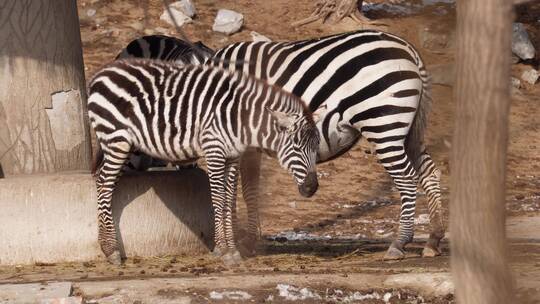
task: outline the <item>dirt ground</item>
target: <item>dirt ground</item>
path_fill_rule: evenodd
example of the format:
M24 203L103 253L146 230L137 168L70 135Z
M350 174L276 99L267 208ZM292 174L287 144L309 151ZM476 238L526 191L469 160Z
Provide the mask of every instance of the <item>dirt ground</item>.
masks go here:
M365 145L359 145L341 157L319 166L320 186L317 195L309 199L300 197L291 178L270 158L264 158L262 177L261 217L263 238L293 232L311 236L313 240L302 241L266 240L259 246L259 256L247 259L240 267L227 269L210 256L194 257L169 257L150 259L130 257L120 269L96 260L82 264L38 265L0 268L0 282L22 282L61 279L78 281L219 275L284 273L294 275L338 274L344 276L355 273L377 274L439 272L449 272L448 242L443 242L444 256L431 259L420 259L421 243L413 243L408 250L407 259L397 262L382 262L381 257L397 229L397 221L400 208L398 195L389 178ZM182 27L187 36L194 41L200 40L212 48L218 48L234 42L251 40L250 32L255 31L274 40L296 40L365 28L378 28L401 36L416 45L429 68L442 65L450 67L453 63L455 31L455 5L450 1L404 1L400 4L383 6L378 0L365 8L367 15L387 25L383 26L359 25L350 18L333 25L315 22L299 28L292 28L290 24L309 15L313 7L313 0L284 1L224 0L220 1L194 0L197 10L195 21ZM513 92L511 108L506 205L509 218L526 231L535 223L524 219L531 217L540 219L540 85L524 85ZM164 10L161 1L78 0L87 80L102 65L112 60L129 41L144 34L159 34L176 35L173 28L158 18ZM435 85L433 89L434 100L427 131L427 147L442 173L443 201L446 209L449 199L449 151L451 146L454 115L453 88L449 85ZM540 299L540 235L528 238L519 237L512 242L513 267L516 271L520 298ZM241 32L228 36L213 32L211 28L216 13L222 7L243 13L245 22ZM540 3L518 9L517 20L525 23L538 50L540 46ZM427 224L420 219L427 213L424 196L420 194L417 207L418 222L416 236L425 239ZM518 78L523 70L538 62L513 64L512 75ZM451 303L451 298L433 298L430 302ZM89 14L95 8L95 15Z

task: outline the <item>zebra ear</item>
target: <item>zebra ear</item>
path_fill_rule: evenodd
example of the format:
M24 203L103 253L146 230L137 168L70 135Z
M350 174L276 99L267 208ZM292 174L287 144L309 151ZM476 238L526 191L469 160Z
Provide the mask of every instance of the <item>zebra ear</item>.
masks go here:
M326 114L327 110L327 106L328 105L324 104L322 105L312 113L313 120L315 124L319 122Z
M278 111L274 111L267 107L266 108L266 109L275 120L276 118L276 122L280 130L283 131L287 130L292 127L294 123L298 117L296 114L290 114L283 112Z

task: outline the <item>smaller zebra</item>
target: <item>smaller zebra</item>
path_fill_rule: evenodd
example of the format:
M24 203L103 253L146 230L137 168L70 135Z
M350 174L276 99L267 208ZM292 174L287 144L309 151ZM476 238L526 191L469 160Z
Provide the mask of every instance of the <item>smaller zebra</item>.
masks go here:
M150 35L138 38L130 42L115 58L117 60L133 58L149 58L175 62L179 64L186 64L201 65L214 54L214 51L199 41L191 44L183 40L168 36L160 35ZM167 162L150 157L138 151L133 151L123 170L143 171L157 167L167 167ZM197 163L185 163L181 165L175 164L176 169L193 167L197 167Z
M310 111L299 98L253 77L208 66L181 65L170 62L140 59L115 61L98 71L89 83L88 108L91 125L95 131L101 152L95 163L95 170L98 199L98 241L109 262L119 264L121 260L112 214L111 203L112 195L123 166L132 151L140 151L152 157L172 162L192 161L202 157L206 159L210 184L215 226L215 252L226 264L237 263L241 258L235 243L233 222L240 157L247 148L259 148L276 155L281 166L292 174L302 196L309 197L316 192L318 185L315 165L319 143L319 134Z

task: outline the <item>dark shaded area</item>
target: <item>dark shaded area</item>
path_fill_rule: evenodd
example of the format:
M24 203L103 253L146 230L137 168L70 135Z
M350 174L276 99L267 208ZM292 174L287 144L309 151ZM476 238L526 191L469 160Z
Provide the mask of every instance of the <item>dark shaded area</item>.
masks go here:
M2 167L1 163L0 165L0 178L4 178L5 177Z
M117 188L113 196L113 214L117 235L117 239L119 244L122 257L126 258L122 234L119 226L121 219L123 210L137 197L153 188L156 193L170 211L200 239L210 251L213 247L213 233L214 229L208 178L205 172L197 168L193 169L185 169L178 171L134 172L125 175L120 178ZM141 175L147 176L151 182L147 183L135 182L140 180ZM175 193L184 193L184 197L176 197ZM175 191L170 191L169 188L176 188ZM211 219L208 221L201 221L201 219ZM195 202L193 198L201 198ZM189 209L189 214L184 211Z

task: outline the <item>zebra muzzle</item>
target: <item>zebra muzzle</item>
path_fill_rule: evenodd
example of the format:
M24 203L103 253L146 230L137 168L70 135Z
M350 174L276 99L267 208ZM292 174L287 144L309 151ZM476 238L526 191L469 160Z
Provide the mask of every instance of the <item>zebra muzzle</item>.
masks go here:
M318 183L317 174L314 172L310 172L306 177L305 182L301 185L298 186L299 192L302 196L306 197L310 197L314 195L316 192L318 188Z

